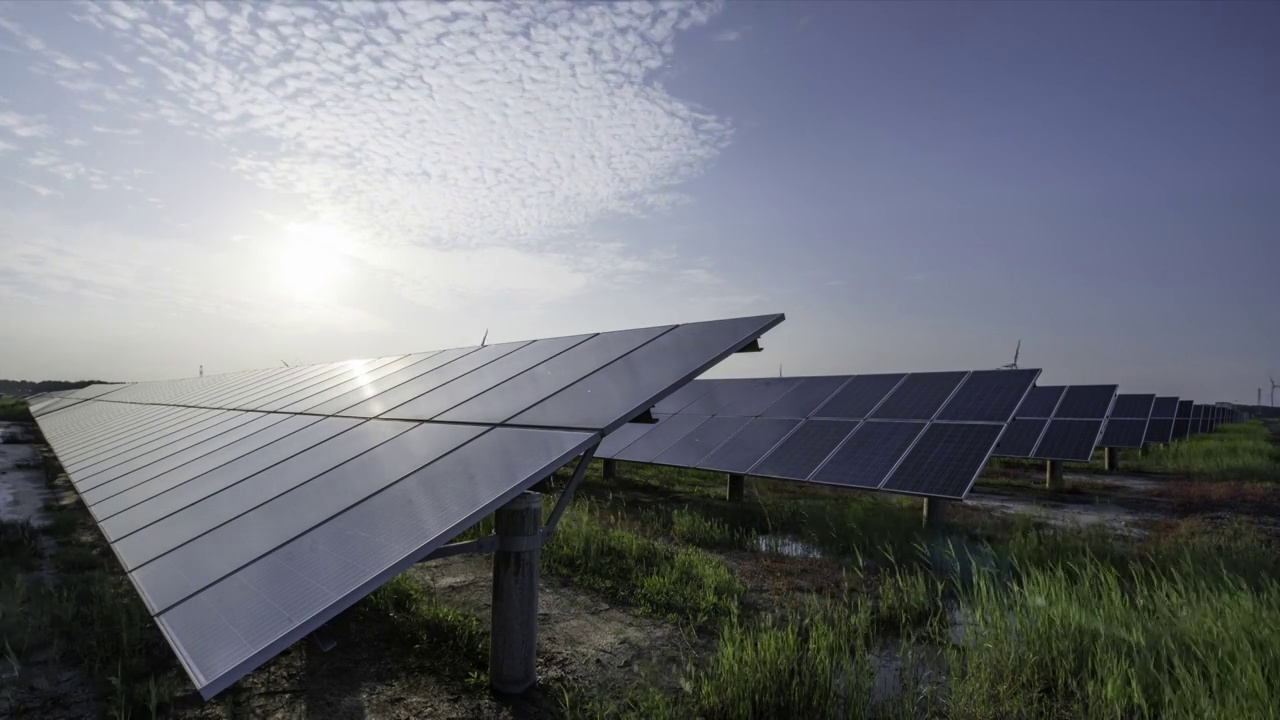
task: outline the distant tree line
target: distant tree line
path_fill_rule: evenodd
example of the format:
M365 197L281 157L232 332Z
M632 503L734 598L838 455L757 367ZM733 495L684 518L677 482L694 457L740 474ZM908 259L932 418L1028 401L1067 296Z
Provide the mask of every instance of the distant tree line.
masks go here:
M109 382L100 380L62 381L51 380L41 381L27 381L0 379L0 394L22 397L44 392L61 391L82 388L93 384Z

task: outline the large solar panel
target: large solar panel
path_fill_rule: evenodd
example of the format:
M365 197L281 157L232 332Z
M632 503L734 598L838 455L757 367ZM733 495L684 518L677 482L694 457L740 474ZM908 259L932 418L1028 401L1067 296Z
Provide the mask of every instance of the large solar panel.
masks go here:
M1117 396L1106 424L1100 444L1104 447L1115 448L1138 448L1142 447L1155 399L1155 394L1122 394Z
M1169 443L1172 438L1175 421L1171 418L1154 418L1149 421L1144 439L1144 445Z
M696 376L781 322L783 316L765 316L309 366L91 389L43 403L37 422L200 693L210 697L596 443L613 429L630 447L665 425L629 422ZM692 439L675 432L669 443L652 440L655 455L682 447L677 459L700 458L736 430L718 418L714 430Z
M1101 429L1116 400L1116 385L1083 385L1079 386L1038 386L1031 389L1015 413L1015 420L1009 425L1012 432L999 442L994 453L996 457L1026 458L1044 460L1071 460L1087 462L1102 437ZM1154 395L1130 403L1131 412L1140 413L1154 402ZM1117 426L1115 441L1132 441L1133 430ZM1087 427L1097 427L1086 448ZM1033 442L1036 428L1042 429ZM1025 422L1042 419L1044 423ZM1088 425L1076 421L1090 421ZM1146 419L1143 415L1144 432Z
M1153 403L1151 414L1151 418L1156 419L1172 419L1176 417L1177 408L1180 398L1167 396L1156 397Z
M1035 459L1087 462L1091 460L1093 452L1097 445L1103 424L1103 420L1053 419L1049 423L1038 445L1034 455Z
M626 441L606 438L597 455L606 459L633 460L758 476L953 498L965 496L1014 412L1025 400L1040 370L1015 370L762 379L699 380L672 395L678 402L661 403L653 409L660 422L645 429L622 428ZM948 457L962 464L958 470L936 478L929 457ZM989 430L963 430L949 426L980 425ZM672 442L671 435L683 433L683 438ZM927 433L935 424L948 426ZM683 415L690 418L680 423L672 422ZM911 457L906 470L897 469Z

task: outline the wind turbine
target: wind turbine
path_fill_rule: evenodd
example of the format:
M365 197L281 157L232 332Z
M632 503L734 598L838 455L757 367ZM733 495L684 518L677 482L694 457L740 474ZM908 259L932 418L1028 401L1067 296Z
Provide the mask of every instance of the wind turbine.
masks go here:
M487 327L482 338L481 347L485 347L487 339L488 331Z
M1020 352L1020 344L1021 342L1019 338L1015 350L1015 354L1012 363L1003 366L999 369L1018 369L1018 360Z
M1270 397L1271 403L1271 407L1275 408L1275 392L1278 386L1280 387L1270 375L1269 378L1271 385L1271 393Z
M283 360L281 361L285 368L290 368L290 365L285 361Z

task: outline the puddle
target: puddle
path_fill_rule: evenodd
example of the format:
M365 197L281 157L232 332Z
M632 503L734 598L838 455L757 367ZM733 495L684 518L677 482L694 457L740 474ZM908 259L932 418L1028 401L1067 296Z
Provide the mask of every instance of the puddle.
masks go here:
M10 442L0 443L0 521L29 521L37 526L46 522L43 512L44 504L49 492L40 463L40 458L35 445L17 444ZM10 438L14 437L14 428L10 425L0 425L0 431Z
M1090 503L1064 503L1046 500L1023 501L1007 497L975 492L966 499L966 503L1010 514L1028 515L1060 527L1080 527L1103 526L1117 532L1135 537L1142 537L1145 533L1136 523L1161 517L1157 514L1134 511L1106 501Z
M761 535L756 538L755 550L762 552L769 552L789 557L818 559L824 556L822 551L818 548L793 536L785 535Z

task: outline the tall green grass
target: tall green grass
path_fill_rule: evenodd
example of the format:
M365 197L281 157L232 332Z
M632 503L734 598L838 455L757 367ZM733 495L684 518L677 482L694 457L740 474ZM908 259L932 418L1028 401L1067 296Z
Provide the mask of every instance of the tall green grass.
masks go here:
M1280 696L1280 586L1273 578L1258 589L1232 573L1188 559L1171 566L1139 558L1126 568L1086 555L1073 562L1045 567L1017 567L1016 577L1009 582L994 570L979 571L960 597L967 620L964 642L950 651L952 671L948 687L947 716L957 718L1019 717L1024 718L1253 718L1276 717L1275 698Z
M713 619L726 616L736 609L743 588L723 561L697 548L665 543L626 527L623 518L609 515L592 502L578 502L562 518L551 541L542 549L542 568L551 574L572 577L574 583L633 605L644 612L684 624L701 625Z
M1280 481L1280 452L1269 429L1259 421L1221 426L1215 432L1147 449L1140 455L1135 452L1126 455L1127 466L1139 471L1209 479Z

